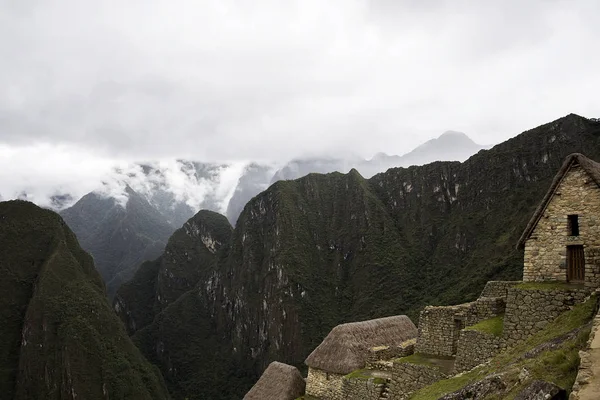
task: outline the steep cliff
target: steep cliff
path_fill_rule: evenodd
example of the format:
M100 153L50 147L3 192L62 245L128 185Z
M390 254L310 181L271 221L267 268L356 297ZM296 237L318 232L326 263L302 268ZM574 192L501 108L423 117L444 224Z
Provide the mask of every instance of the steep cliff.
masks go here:
M438 162L422 166L392 169L365 181L355 169L346 174L310 175L299 180L278 182L247 204L239 218L230 243L198 282L197 288L186 295L201 307L210 324L202 333L231 348L230 359L224 362L256 377L273 359L301 366L307 354L316 347L333 326L345 322L406 313L412 316L424 305L457 303L475 299L486 281L521 279L522 255L514 247L519 235L565 157L572 152L580 152L600 160L600 123L574 115L568 116L524 133L487 151L482 151L464 162ZM142 347L152 354L169 353L171 361L182 355L175 342L163 340L159 330L153 328L153 346ZM193 373L167 378L189 383L195 380ZM180 310L169 306L164 312L175 321ZM211 371L210 363L194 365L204 371ZM165 328L176 329L163 322Z
M57 214L22 201L0 203L0 307L0 390L4 399L64 399L81 398L166 399L168 394L159 371L145 360L127 336L124 328L107 303L101 277L96 271L91 257L80 248L75 236Z
M163 254L155 260L143 263L131 280L120 287L114 300L114 307L117 313L126 325L131 334L151 323L156 315L178 299L184 293L194 288L201 278L205 278L212 265L217 260L217 254L221 247L229 243L233 229L229 223L226 217L214 212L202 209L171 236Z
M133 279L119 289L114 301L114 308L127 327L135 342L146 356L161 369L170 391L175 398L219 399L235 397L253 383L254 375L246 372L234 362L232 357L233 349L229 333L229 326L218 326L212 317L214 313L195 287L199 282L203 285L209 280L218 258L223 254L230 240L233 230L226 217L210 211L204 210L199 212L172 235L163 254L156 260L142 264Z

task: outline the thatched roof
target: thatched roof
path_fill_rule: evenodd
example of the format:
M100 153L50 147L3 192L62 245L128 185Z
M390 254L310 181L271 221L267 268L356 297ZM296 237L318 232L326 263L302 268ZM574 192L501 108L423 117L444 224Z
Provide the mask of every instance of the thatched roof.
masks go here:
M542 216L549 203L560 184L573 164L579 164L594 182L600 187L600 164L579 153L573 153L566 158L563 164L554 178L550 187L544 198L535 211L525 230L518 241L517 247L521 248L525 245L525 241L530 237L538 222Z
M324 340L308 357L305 362L309 367L340 374L347 374L357 369L364 368L369 355L369 349L378 346L398 346L409 339L416 338L418 331L413 322L406 315L401 315L359 322L349 323L339 325L332 330Z
M297 368L289 365L278 362L272 362L263 373L260 378L247 394L242 398L245 400L293 400L303 395L305 391L305 381Z

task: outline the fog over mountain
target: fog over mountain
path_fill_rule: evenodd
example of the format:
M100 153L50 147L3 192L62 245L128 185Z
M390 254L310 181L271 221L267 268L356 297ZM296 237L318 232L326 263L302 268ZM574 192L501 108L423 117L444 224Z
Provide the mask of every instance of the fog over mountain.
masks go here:
M339 158L338 154L356 154L364 160L379 152L400 156L449 128L468 133L477 144L499 143L516 133L572 112L591 117L600 114L595 94L600 86L600 52L594 51L600 31L600 3L594 0L477 2L438 0L430 2L376 0L291 1L283 3L263 0L247 3L234 0L154 0L116 4L111 1L65 0L0 2L0 144L0 179L3 197L21 187L38 202L41 192L56 191L58 207L67 193L76 199L91 191L116 164L179 159L212 163L285 162L300 158Z
M181 160L167 160L151 162L120 163L111 167L103 175L97 174L86 179L84 183L73 180L68 171L62 176L53 177L54 186L45 182L38 187L36 173L42 172L41 168L28 171L16 171L16 175L23 174L23 178L7 184L0 182L0 191L8 197L33 201L39 205L59 211L69 208L82 197L81 188L87 188L101 197L113 199L122 207L126 206L129 196L128 187L148 201L175 230L199 210L206 209L225 214L233 225L247 202L276 181L296 179L311 173L347 172L354 167L367 178L393 167L420 165L434 161L463 161L484 147L476 144L466 134L448 131L438 138L430 140L403 156L389 156L380 152L368 161L357 156L337 157L316 157L298 158L279 166L277 162L264 163L245 162L223 163L209 163Z

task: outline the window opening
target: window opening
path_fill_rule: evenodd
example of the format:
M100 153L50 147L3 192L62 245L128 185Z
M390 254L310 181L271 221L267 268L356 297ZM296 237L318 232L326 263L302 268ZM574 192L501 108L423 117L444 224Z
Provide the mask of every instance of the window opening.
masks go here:
M579 226L578 215L568 215L568 232L569 236L579 236Z

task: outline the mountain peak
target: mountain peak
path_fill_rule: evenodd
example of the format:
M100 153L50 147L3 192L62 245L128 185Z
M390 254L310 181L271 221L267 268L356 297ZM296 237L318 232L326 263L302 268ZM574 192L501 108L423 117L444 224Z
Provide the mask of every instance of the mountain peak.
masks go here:
M469 136L462 132L458 131L448 130L441 134L438 138L439 139L446 137L459 138L461 138L471 140L469 137Z

